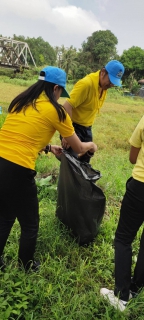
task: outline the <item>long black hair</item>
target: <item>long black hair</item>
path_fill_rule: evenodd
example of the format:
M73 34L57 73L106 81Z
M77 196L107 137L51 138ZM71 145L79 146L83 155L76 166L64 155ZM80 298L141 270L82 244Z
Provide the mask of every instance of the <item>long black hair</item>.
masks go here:
M32 105L35 110L37 110L36 107L36 101L41 93L44 91L48 98L55 108L58 114L59 118L60 121L64 121L66 118L66 112L62 105L58 103L55 99L53 91L54 87L56 84L44 81L45 80L38 80L38 81L20 94L13 99L9 106L8 111L10 113L14 113L14 112L18 113L23 109L25 113L25 110L29 107L27 106ZM45 72L43 71L41 71L40 76L45 76Z

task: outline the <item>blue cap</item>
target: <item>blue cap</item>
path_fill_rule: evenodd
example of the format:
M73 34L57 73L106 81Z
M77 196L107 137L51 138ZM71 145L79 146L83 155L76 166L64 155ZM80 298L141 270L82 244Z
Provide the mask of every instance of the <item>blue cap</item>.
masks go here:
M45 76L39 76L39 80L47 81L48 82L53 83L62 87L63 89L63 93L62 91L61 97L69 97L69 95L66 90L65 88L66 86L66 75L65 71L57 67L52 66L48 66L44 68L40 71L44 71L45 72Z
M125 69L122 63L116 60L112 60L110 61L106 64L105 68L108 73L109 78L112 84L114 84L116 86L121 86L121 79L124 73Z

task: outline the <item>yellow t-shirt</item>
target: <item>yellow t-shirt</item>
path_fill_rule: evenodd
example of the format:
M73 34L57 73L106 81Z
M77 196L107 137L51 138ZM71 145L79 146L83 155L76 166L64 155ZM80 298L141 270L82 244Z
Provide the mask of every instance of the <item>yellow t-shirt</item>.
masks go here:
M22 110L20 113L9 113L0 131L0 157L1 157L17 164L27 168L34 169L35 167L35 161L37 157L39 151L47 145L51 139L54 134L56 130L64 137L68 137L74 135L74 129L72 125L72 121L67 113L65 122L60 122L57 112L55 108L50 102L44 92L39 97L36 102L36 106L37 110L30 106L26 109L25 114Z
M133 178L139 181L144 182L144 116L143 116L135 129L129 141L131 145L137 148L141 148L138 155L136 163L133 169L132 174Z
M106 90L104 90L101 98L99 98L99 76L100 70L98 71L90 74L86 76L75 84L70 94L70 98L67 99L68 103L72 106L72 121L78 124L85 126L90 126L94 123L95 117L99 110L102 106L106 97Z

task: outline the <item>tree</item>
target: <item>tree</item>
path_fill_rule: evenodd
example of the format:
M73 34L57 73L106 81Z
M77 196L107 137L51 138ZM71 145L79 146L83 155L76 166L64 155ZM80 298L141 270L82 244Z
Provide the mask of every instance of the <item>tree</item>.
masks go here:
M82 64L80 64L77 68L76 72L75 76L76 74L76 79L78 80L83 78L84 77L88 74L92 72L92 70L88 67Z
M66 71L67 75L70 73L74 76L76 69L77 65L76 58L77 52L75 47L74 49L72 45L71 47L64 50L62 54L61 63L61 67Z
M56 56L56 63L59 68L61 68L62 55L65 49L63 45L62 47L57 46L55 47L54 48Z
M117 55L116 48L118 41L115 35L109 30L104 31L100 30L95 32L91 36L87 38L87 42L83 42L82 47L82 51L79 56L80 60L86 63L93 71L97 70L105 65L109 60L116 59Z
M133 79L139 80L140 78L144 76L144 50L139 47L134 46L129 49L124 51L122 55L120 61L124 64L125 68L124 79L125 79L128 77L132 78L132 74L133 75Z
M37 66L48 65L55 65L56 63L56 57L55 50L51 47L49 43L43 40L42 37L34 38L28 38L30 37L25 38L24 36L18 36L14 35L12 39L17 40L25 42L28 44L34 59ZM28 58L28 62L31 66L31 60L29 56Z

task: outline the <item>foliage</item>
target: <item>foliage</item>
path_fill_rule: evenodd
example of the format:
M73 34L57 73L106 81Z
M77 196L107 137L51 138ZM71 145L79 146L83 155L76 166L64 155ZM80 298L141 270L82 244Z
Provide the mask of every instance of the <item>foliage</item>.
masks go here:
M78 80L84 77L88 74L92 72L92 69L89 67L83 64L82 64L78 66L75 74L76 80Z
M98 70L98 69L103 67L108 61L116 58L116 46L118 42L118 41L115 35L109 30L104 31L100 30L95 32L89 37L87 38L87 42L83 42L82 47L82 51L79 55L79 62L80 60L86 63L93 71Z
M74 78L76 70L77 65L76 58L76 49L75 49L72 47L68 48L70 49L65 50L62 56L61 65L62 68L66 71L67 75L68 75L70 71L73 76L73 78Z
M14 73L13 79L14 78L26 80L34 80L35 77L38 81L39 69L34 67L32 67L34 68L24 69L20 72Z
M135 79L138 80L143 76L144 76L144 50L139 47L134 46L127 50L124 50L122 55L120 59L121 61L124 65L126 70L125 69L124 77L123 75L124 80L131 74L133 74Z
M136 95L137 95L139 91L141 86L138 84L138 83L134 78L133 84L132 82L131 93L132 93Z
M100 69L110 60L115 59L120 60L124 64L125 68L125 72L123 78L123 83L130 89L132 93L136 94L138 90L138 86L136 81L144 77L144 50L139 47L134 47L134 46L127 50L124 50L121 56L117 55L116 46L118 43L117 37L109 30L100 30L92 33L92 35L87 38L87 41L82 42L82 47L78 49L78 50L71 45L69 48L64 46L65 45L53 47L50 44L42 39L42 37L35 38L25 37L21 35L18 36L14 34L13 39L25 42L28 44L37 66L37 69L33 68L32 71L27 72L27 71L12 70L8 69L0 68L0 74L14 78L26 81L27 77L32 80L38 72L38 68L42 69L41 68L47 65L56 65L66 71L68 80L72 80L74 84L78 80L82 78L87 74L96 71ZM29 66L32 66L32 59L28 54L28 62ZM129 80L133 77L133 81Z
M70 48L66 48L63 46L59 47L55 47L55 51L57 56L57 65L62 68L66 71L68 75L68 80L71 74L73 80L75 81L83 77L87 74L91 72L95 71L104 66L109 60L117 58L116 47L118 41L114 34L109 30L105 31L97 31L93 33L89 38L88 36L87 42L83 42L82 49L78 51L70 45Z
M58 169L58 165L56 166L54 166L53 156L48 153L48 155L44 155L46 154L42 152L38 157L37 161L36 162L36 170L37 172L36 181L38 193L38 198L40 202L43 198L47 198L52 200L50 201L56 201L57 197L57 189ZM52 164L53 162L53 166Z
M12 76L14 72L13 69L6 68L2 67L0 67L0 76L4 76L11 77Z
M54 49L50 46L50 44L42 39L42 37L34 38L28 38L30 37L25 38L24 36L16 36L14 33L13 38L15 40L17 40L25 42L29 45L30 50L37 66L46 65L54 65L56 61L56 57ZM28 64L32 65L31 57L29 55L28 58Z
M4 113L0 114L0 128L1 128L5 120L6 116L6 115L7 114Z
M134 77L134 71L133 73L129 73L131 74L126 78L125 83L126 87L129 88L130 92L134 94L137 94L138 93L141 86L139 85L137 81Z
M66 48L63 46L59 47L55 47L55 51L57 58L57 63L58 67L59 67L65 70L66 74L67 72L68 79L73 78L74 80L76 71L77 67L77 63L78 64L76 60L77 55L77 51L75 47L74 49L73 46L70 46L70 48Z

